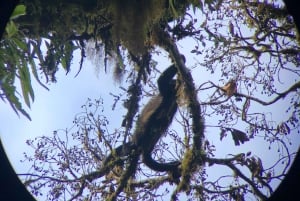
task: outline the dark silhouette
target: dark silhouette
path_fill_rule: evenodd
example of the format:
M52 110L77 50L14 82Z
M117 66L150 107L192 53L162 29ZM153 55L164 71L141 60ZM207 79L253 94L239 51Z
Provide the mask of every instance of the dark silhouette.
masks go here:
M179 172L178 167L181 163L177 161L166 163L160 163L156 161L152 158L151 154L155 146L159 140L168 128L171 123L176 112L178 107L176 99L177 93L176 86L176 82L173 78L177 72L177 67L173 64L164 71L157 81L160 94L152 98L144 108L140 116L137 121L135 132L132 138L132 142L129 142L116 148L114 152L116 154L111 154L105 159L104 166L108 164L115 156L119 157L131 155L131 158L137 157L141 154L143 157L143 162L151 169L157 171L163 172L168 171L172 172L174 177L179 177ZM132 154L132 150L135 150L134 154Z
M6 155L3 147L1 141L0 142L0 162L1 160L0 169L0 200L9 201L36 201L33 197L27 190L21 181L20 181L11 165Z

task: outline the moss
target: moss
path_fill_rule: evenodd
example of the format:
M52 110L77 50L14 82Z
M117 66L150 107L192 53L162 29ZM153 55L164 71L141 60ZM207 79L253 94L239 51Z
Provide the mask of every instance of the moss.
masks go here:
M147 41L147 36L152 24L156 23L160 19L164 13L164 5L163 1L155 0L112 0L109 9L112 13L113 17L113 26L112 33L114 41L123 45L131 52L136 55L141 55L145 53L147 49L147 47L144 42Z
M191 172L191 167L193 160L194 157L192 149L188 149L186 152L184 157L182 161L181 167L182 171L181 170L182 178L182 179L178 186L178 190L183 191L189 191Z
M129 51L136 55L141 55L145 53L153 45L157 45L157 40L151 40L150 37L153 31L153 27L160 22L166 23L169 21L179 17L183 15L187 7L192 4L194 6L200 3L195 0L163 0L113 0L110 1L109 10L112 14L113 20L113 24L112 33L113 39L118 46L120 44L125 46Z

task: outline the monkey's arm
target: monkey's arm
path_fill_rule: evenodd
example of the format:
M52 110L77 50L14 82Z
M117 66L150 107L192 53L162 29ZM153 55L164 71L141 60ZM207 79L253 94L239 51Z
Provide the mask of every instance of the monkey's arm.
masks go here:
M163 97L169 94L170 92L170 87L172 87L171 91L174 91L175 88L172 88L176 86L174 85L173 87L173 83L170 83L174 81L173 78L176 74L177 73L177 69L175 65L174 64L169 67L162 73L158 79L157 84L158 82L158 88L160 93Z

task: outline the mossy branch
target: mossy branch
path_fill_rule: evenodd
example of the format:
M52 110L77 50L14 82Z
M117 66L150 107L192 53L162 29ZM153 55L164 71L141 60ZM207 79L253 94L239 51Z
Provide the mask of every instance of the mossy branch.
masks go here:
M169 54L178 69L178 73L179 77L185 85L185 93L188 100L187 100L192 119L192 128L194 136L193 137L193 146L191 150L188 150L192 153L192 157L188 153L189 159L185 162L189 163L182 168L182 178L181 182L178 186L175 193L184 190L187 190L183 187L186 186L185 183L189 183L191 173L198 168L194 168L199 165L198 161L202 161L201 156L201 154L196 154L201 152L202 148L202 141L204 137L204 121L201 115L201 109L200 104L197 98L197 94L193 80L191 74L185 65L182 57L175 43L171 38L169 34L158 27L156 29L157 33L156 34L160 36L159 45L163 47ZM176 194L172 197L175 198Z

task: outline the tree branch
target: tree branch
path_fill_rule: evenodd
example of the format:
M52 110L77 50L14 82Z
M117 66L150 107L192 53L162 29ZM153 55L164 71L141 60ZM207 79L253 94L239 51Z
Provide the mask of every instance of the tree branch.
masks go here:
M140 154L137 151L130 156L131 158L129 162L129 164L126 170L122 175L120 179L119 184L116 190L111 196L109 199L109 201L115 201L120 193L121 193L124 188L129 184L129 180L131 176L135 174L137 167Z
M266 197L260 190L259 191L255 184L236 167L232 162L236 160L243 155L239 154L235 156L234 157L225 159L209 158L207 157L205 158L208 163L213 164L225 165L227 166L234 171L235 175L236 174L250 185L256 194L257 195L263 200L265 200L267 199L267 195Z
M192 150L187 150L185 158L185 163L182 167L181 175L182 179L177 187L176 191L172 194L172 199L176 199L176 193L187 189L188 191L191 175L197 168L196 167L200 164L201 166L202 162L201 155L200 155L202 148L202 141L204 137L204 121L201 115L201 108L199 102L197 98L197 94L191 74L185 65L182 56L179 51L175 42L171 38L169 34L158 27L156 30L160 38L159 44L168 52L169 52L170 56L176 65L178 72L179 80L183 81L184 87L184 92L187 97L188 105L192 118L193 141L193 145Z
M234 93L233 95L235 96L244 97L250 100L252 100L265 106L270 105L278 101L279 99L284 98L291 92L296 91L298 89L300 89L300 82L298 82L293 85L287 90L281 93L276 93L279 95L272 100L268 102L264 101L252 96L247 95L240 93ZM210 82L213 86L221 90L221 91L225 91L222 88L211 82ZM220 103L221 102L214 102L216 103L211 103L215 105L216 105Z

